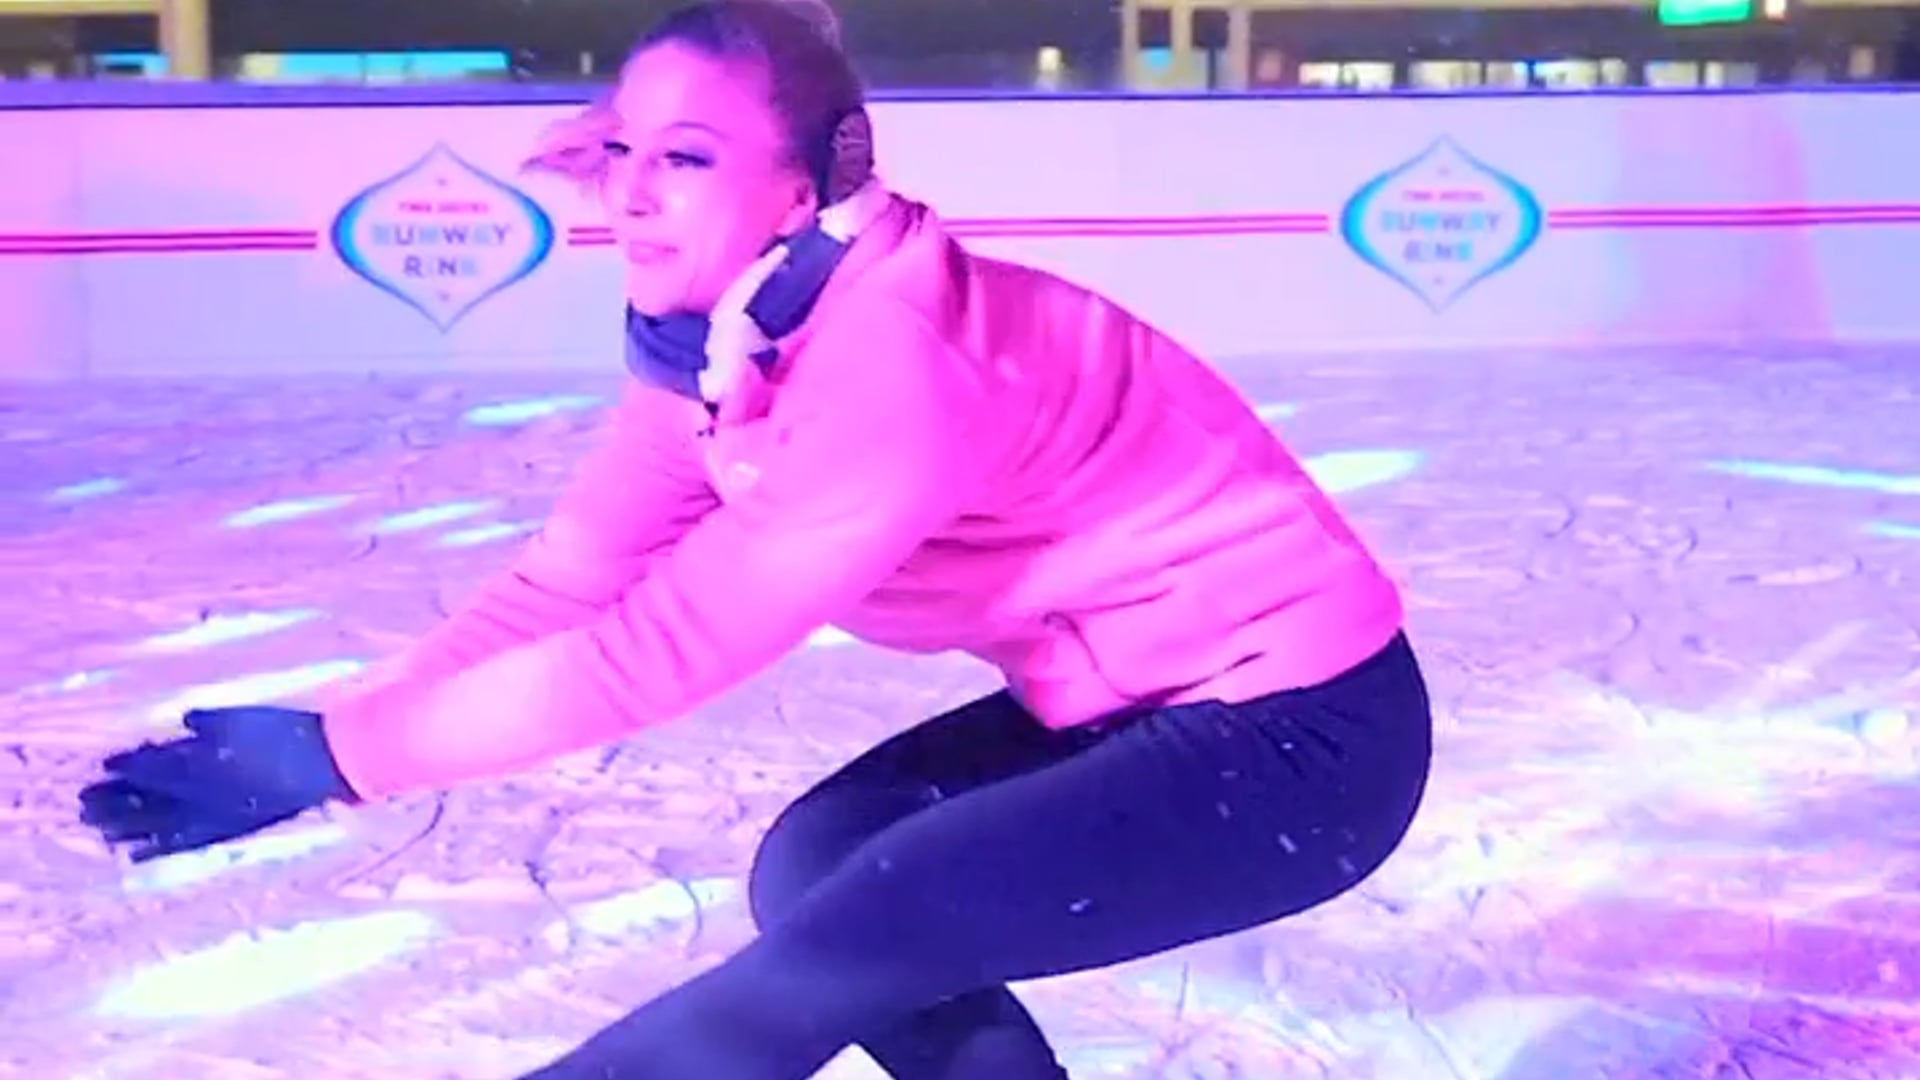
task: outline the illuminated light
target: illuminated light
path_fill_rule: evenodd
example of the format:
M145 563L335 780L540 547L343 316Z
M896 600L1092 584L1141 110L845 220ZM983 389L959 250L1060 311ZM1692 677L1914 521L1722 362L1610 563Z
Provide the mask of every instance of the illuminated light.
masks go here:
M147 714L156 721L175 722L183 713L196 708L214 708L271 703L311 691L354 675L365 668L364 662L355 660L334 660L283 671L258 673L216 683L197 686L155 705Z
M424 530L446 523L472 517L486 512L495 506L491 501L457 501L391 515L374 522L369 528L377 535L391 535Z
M1298 405L1294 403L1283 403L1258 404L1255 409L1256 413L1262 420L1270 422L1295 416L1298 412Z
M817 629L806 638L805 646L809 648L833 648L859 644L859 639L838 628L829 626Z
M330 52L246 53L237 58L242 77L251 80L293 82L344 82L357 83L432 80L509 71L512 62L507 52L482 50L419 50L402 53L384 52Z
M89 670L70 674L55 684L60 692L73 692L110 681L117 673L110 671L95 671Z
M1871 535L1884 538L1908 540L1920 540L1920 525L1916 525L1896 522L1876 521L1864 525L1864 531Z
M1330 494L1349 492L1401 479L1415 472L1423 461L1423 454L1402 450L1360 450L1331 452L1307 458L1303 464L1314 481Z
M1330 1023L1345 1054L1360 1056L1375 1070L1389 1075L1418 1076L1439 1075L1493 1077L1528 1074L1541 1045L1570 1028L1604 1029L1605 1022L1594 1014L1607 1008L1603 1003L1587 998L1486 994L1444 1011L1411 1010L1399 1008L1340 1016ZM1680 1041L1692 1035L1679 1023L1659 1025L1667 1041ZM1657 1044L1656 1032L1633 1027L1634 1046L1651 1047Z
M1774 21L1782 21L1789 17L1790 5L1790 0L1763 0L1762 10L1766 19Z
M1870 747L1889 748L1900 744L1908 738L1912 725L1910 715L1903 710L1892 707L1882 707L1869 710L1858 718L1856 725L1856 736Z
M65 676L60 679L27 687L23 693L29 696L41 696L64 693L72 693L105 683L117 677L118 673L112 670L82 670Z
M1059 47L1049 45L1041 47L1038 51L1036 59L1037 69L1044 74L1056 74L1062 71L1065 66L1063 52Z
M513 426L560 413L594 408L606 403L604 398L588 395L561 395L551 397L479 406L469 410L462 419L470 425L486 427Z
M1350 1066L1358 1052L1353 1041L1346 1038L1314 1008L1256 980L1197 977L1191 966L1174 963L1146 966L1139 975L1119 976L1128 991L1148 1002L1180 1010L1205 1032L1204 1040L1216 1047L1233 1046L1244 1076L1313 1074L1336 1075L1353 1071ZM1069 1044L1062 1063L1078 1062L1072 1075L1097 1073L1095 1056L1075 1053ZM1360 1036L1379 1040L1389 1022L1365 1025ZM1124 1075L1161 1073L1161 1069L1143 1068L1119 1069ZM1116 1067L1126 1058L1117 1055L1107 1059ZM1263 1055L1265 1061L1246 1055Z
M1920 476L1901 475L1878 472L1749 460L1709 462L1708 468L1738 476L1809 486L1818 486L1899 495L1920 495Z
M1890 748L1905 740L1911 725L1909 714L1897 706L1877 705L1859 709L1808 717L1807 723L1853 739L1876 748Z
M240 57L240 78L246 81L275 81L281 77L283 69L282 57L276 54L248 53Z
M689 882L659 881L638 890L581 904L571 911L568 919L549 925L542 933L543 942L558 951L567 948L576 933L609 939L653 932L697 919L701 912L733 902L741 892L737 882L727 878L707 878Z
M78 502L102 497L124 491L129 486L125 480L112 477L103 477L61 486L49 493L46 499L53 502Z
M123 888L130 893L153 893L173 891L202 883L228 873L253 867L296 860L341 843L350 835L342 826L328 825L258 835L230 843L176 855L136 866L123 879Z
M136 973L106 993L95 1007L98 1015L142 1019L179 1019L228 1016L318 990L365 972L416 949L430 939L437 927L430 917L416 912L386 912L356 917L302 923L286 929L238 933L207 949L181 955Z
M224 519L222 524L229 528L242 529L300 519L340 508L354 501L357 496L347 495L330 495L271 502L237 512Z
M1677 26L1695 26L1745 22L1752 18L1755 6L1753 0L1657 0L1657 19L1662 25Z
M1138 1038L1122 1041L1111 1037L1085 1047L1077 1047L1069 1043L1059 1049L1059 1063L1073 1076L1116 1076L1145 1075L1166 1060L1167 1052L1165 1045L1157 1040Z
M318 618L323 613L316 609L294 609L289 611L228 615L215 615L193 626L147 638L137 647L152 652L178 652L198 649L273 633Z
M450 532L439 538L435 544L444 547L471 547L499 541L524 537L538 531L541 523L537 521L518 521L497 523Z

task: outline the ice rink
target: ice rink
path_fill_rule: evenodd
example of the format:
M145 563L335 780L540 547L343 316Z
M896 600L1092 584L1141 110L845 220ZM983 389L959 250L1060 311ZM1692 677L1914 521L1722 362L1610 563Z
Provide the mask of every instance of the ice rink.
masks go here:
M1078 1080L1693 1080L1899 1080L1920 1077L1920 498L1920 355L1814 349L1788 353L1441 354L1236 361L1227 370L1338 497L1402 581L1440 715L1437 769L1422 819L1395 860L1354 894L1302 918L1146 962L1022 988ZM0 386L0 620L0 1076L113 1080L506 1080L733 949L751 933L738 892L756 837L787 798L875 739L993 685L991 673L963 658L904 659L823 632L803 651L698 715L547 770L434 798L302 820L240 845L129 869L75 822L75 795L105 751L169 732L184 705L291 699L394 650L435 621L535 527L618 386L607 377ZM880 1075L852 1053L826 1074L840 1080Z

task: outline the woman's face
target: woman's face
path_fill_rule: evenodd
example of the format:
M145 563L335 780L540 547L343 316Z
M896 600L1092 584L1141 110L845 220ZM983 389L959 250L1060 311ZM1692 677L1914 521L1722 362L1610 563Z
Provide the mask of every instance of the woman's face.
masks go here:
M626 262L626 291L629 302L642 314L708 313L722 292L779 236L798 232L818 210L811 180L791 164L782 127L769 102L766 76L754 67L713 58L682 45L667 43L638 52L626 65L612 103L614 118L606 143L611 159L602 196Z

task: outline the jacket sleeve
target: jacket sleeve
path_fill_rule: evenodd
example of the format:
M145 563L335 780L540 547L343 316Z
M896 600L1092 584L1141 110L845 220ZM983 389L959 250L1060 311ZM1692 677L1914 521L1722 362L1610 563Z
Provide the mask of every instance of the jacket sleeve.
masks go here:
M346 778L363 798L433 788L505 773L622 737L643 727L679 716L763 668L891 577L925 539L959 513L981 476L969 418L985 414L975 373L914 314L858 312L823 326L798 357L767 418L757 484L701 519L608 609L587 624L504 651L444 679L377 692L356 710L328 717L329 742Z
M486 582L470 600L404 651L323 699L321 710L328 713L352 710L357 699L391 686L421 685L450 676L504 650L591 622L718 502L691 448L698 406L650 386L631 385L613 413L605 441L583 459L540 531L525 545L509 567Z

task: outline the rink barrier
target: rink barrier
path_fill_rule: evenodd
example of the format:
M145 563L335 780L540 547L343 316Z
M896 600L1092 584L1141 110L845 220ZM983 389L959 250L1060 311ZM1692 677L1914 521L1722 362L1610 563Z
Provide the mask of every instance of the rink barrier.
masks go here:
M1788 344L1920 342L1910 269L1920 245L1920 139L1920 94L1873 89L1780 92L1187 97L891 97L874 104L883 173L897 189L932 203L973 249L1048 267L1112 293L1210 357L1360 350ZM518 176L514 167L540 126L578 105L579 88L333 88L74 84L0 96L0 144L9 148L9 180L0 191L0 374L17 377L439 373L469 370L618 369L618 320L581 315L617 307L619 263L596 209L555 180Z

